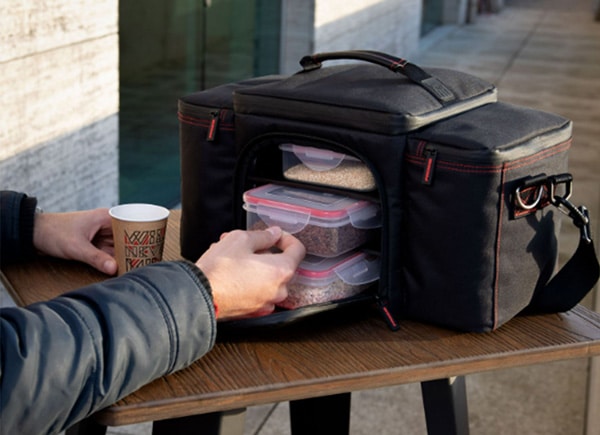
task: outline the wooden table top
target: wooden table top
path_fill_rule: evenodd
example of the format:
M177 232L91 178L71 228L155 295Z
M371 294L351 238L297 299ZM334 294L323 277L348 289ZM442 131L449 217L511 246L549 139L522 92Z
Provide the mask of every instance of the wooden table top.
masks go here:
M463 333L405 320L398 331L392 332L380 317L368 309L347 312L342 315L323 315L285 327L258 331L248 330L219 336L217 344L211 352L188 368L153 382L96 415L98 421L109 426L115 426L241 408L261 404L315 397L386 386L445 378L484 371L600 354L600 314L579 306L567 313L517 317L492 333ZM69 290L104 279L103 275L82 264L46 258L26 265L12 266L3 271L3 279L19 305L48 299ZM179 213L175 211L170 218L165 249L165 259L179 259Z

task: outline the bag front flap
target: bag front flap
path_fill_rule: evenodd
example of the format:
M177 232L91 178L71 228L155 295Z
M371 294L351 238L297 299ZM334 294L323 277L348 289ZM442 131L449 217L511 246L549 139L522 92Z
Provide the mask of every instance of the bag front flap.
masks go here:
M471 75L447 69L427 69L427 73L439 80L455 97L446 102L439 100L426 89L408 78L378 65L364 64L347 64L326 67L300 72L278 82L236 90L234 94L234 108L236 112L294 119L312 123L326 124L369 131L382 134L395 135L411 131L431 123L497 100L497 92L494 85Z

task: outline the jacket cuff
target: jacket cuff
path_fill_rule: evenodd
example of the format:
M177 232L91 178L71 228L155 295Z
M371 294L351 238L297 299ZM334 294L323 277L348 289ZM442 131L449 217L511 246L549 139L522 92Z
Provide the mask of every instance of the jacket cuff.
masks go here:
M22 193L13 191L4 190L0 192L0 261L3 265L20 261L32 255L35 251L33 244L33 233L35 214L35 210L37 203L36 198L28 197Z
M24 258L29 258L35 255L35 248L33 242L33 238L35 219L35 212L37 204L37 199L34 197L28 197L26 196L21 200L19 226L19 238L20 236L22 254Z
M198 279L203 287L204 287L212 299L214 310L215 319L218 315L218 307L214 300L210 283L208 279L202 270L196 266L196 264L190 261L186 260L181 260L182 263L186 264Z

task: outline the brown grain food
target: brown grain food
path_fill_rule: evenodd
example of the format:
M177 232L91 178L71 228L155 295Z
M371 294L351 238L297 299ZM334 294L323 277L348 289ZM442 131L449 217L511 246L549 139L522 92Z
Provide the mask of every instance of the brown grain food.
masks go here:
M344 159L337 167L324 171L316 171L311 169L303 164L299 164L291 167L284 171L284 175L287 179L315 184L342 188L360 191L367 191L375 189L376 186L374 176L364 163L354 160Z
M337 227L324 227L308 224L300 231L294 234L305 246L307 253L323 257L333 257L353 249L365 243L368 239L368 230L355 228L351 223ZM256 230L262 230L268 227L263 221L259 219L252 225L251 229Z
M321 303L344 299L359 294L369 286L367 285L352 285L338 279L322 286L314 286L292 281L288 285L288 297L277 306L287 309L293 309L305 306Z

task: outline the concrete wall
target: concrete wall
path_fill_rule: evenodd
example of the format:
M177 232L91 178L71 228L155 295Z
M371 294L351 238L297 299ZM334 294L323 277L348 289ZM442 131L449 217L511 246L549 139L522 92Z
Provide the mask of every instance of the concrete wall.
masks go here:
M120 46L120 71L123 76L138 74L161 63L174 62L181 62L188 56L190 51L199 54L202 49L199 45L203 36L202 21L203 7L201 2L189 1L155 0L144 0L143 4L137 1L122 0L117 2L119 8Z
M304 56L314 52L314 38L315 4L316 0L282 0L282 7L280 57L280 72L283 74L291 74L300 70L299 60Z
M282 74L290 74L299 70L298 60L308 53L355 49L374 49L410 59L419 49L423 8L423 0L282 0L282 18L280 64ZM477 0L444 0L442 6L442 25L462 25L476 17L470 17L470 8L474 6L473 14L477 13Z
M57 211L107 206L117 202L118 194L118 0L55 0L48 2L24 2L20 0L3 0L0 10L0 93L2 104L0 115L0 188L24 191L39 198L41 206L49 210Z
M60 211L110 205L118 202L118 85L119 79L118 0L53 0L49 2L24 2L17 0L5 0L0 7L0 62L2 69L0 84L3 111L0 116L0 188L22 190L39 197L41 205L48 210ZM296 72L300 57L311 52L360 48L381 50L407 58L418 47L421 15L421 0L282 0L283 22L281 52L282 73Z
M303 55L318 52L358 49L370 49L387 52L402 57L408 57L418 49L420 34L422 7L422 0L282 0L282 18L280 64L282 74L290 74L300 70L299 61ZM455 2L465 2L468 0L451 0Z
M408 58L418 47L419 42L422 7L422 0L315 0L315 39L314 48L316 52L321 52L354 49L373 49Z
M457 24L461 25L466 23L468 19L470 11L469 10L472 4L476 4L476 2L472 0L445 0L443 4L443 13L442 24Z

